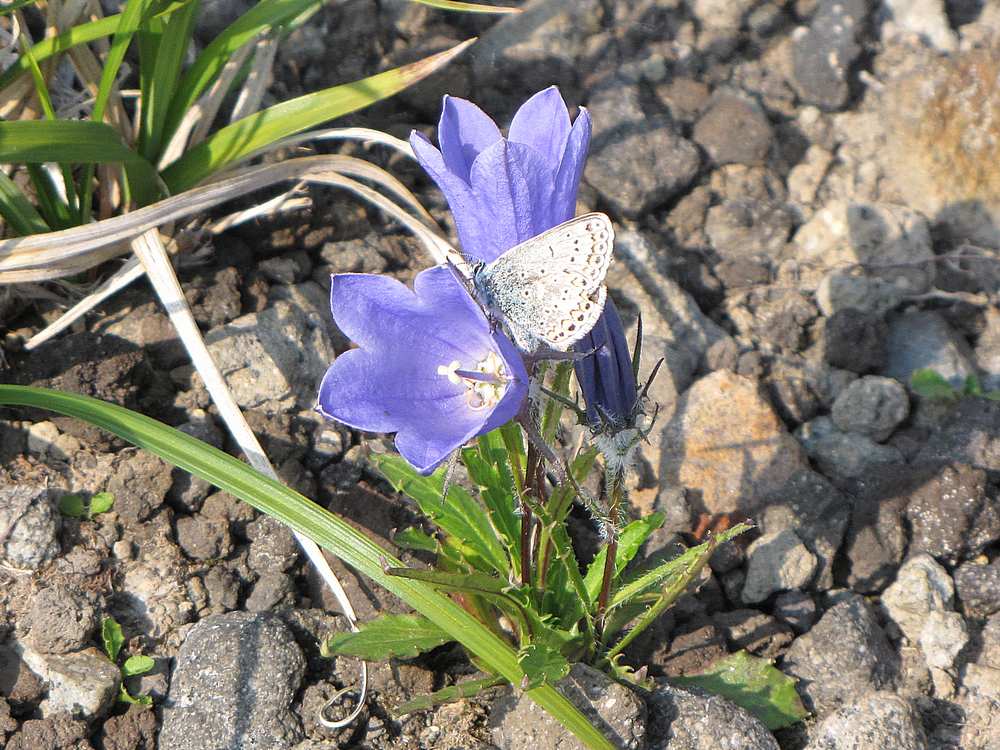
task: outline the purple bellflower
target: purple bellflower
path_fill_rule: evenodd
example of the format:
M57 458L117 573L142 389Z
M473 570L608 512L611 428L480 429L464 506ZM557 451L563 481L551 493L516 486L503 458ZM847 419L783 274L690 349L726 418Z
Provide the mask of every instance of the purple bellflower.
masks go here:
M571 125L568 109L557 88L552 86L532 96L517 110L505 139L494 121L476 105L463 99L445 96L438 128L439 151L421 134L413 132L409 140L418 161L443 192L454 216L461 247L467 257L489 263L512 247L574 217L577 192L590 141L592 120L584 108Z
M503 425L518 414L527 395L528 377L523 362L513 345L500 331L493 331L483 312L447 266L435 266L416 275L413 291L390 277L365 274L339 274L332 276L331 307L336 324L358 347L339 356L328 369L320 388L318 410L325 416L366 432L396 432L395 444L400 454L422 474L431 474L452 452L473 438Z
M586 407L587 423L596 430L609 431L619 431L634 426L639 398L639 392L624 329L619 314L611 299L606 302L603 314L593 329L577 345L578 351L594 353L575 362L574 366Z

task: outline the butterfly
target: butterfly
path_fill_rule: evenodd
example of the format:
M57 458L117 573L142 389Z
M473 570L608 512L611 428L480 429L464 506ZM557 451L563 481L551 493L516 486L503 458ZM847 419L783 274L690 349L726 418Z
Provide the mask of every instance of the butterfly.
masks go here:
M543 345L558 351L565 351L591 331L603 311L607 293L604 280L613 255L614 232L610 219L603 213L589 213L572 219L509 249L492 262L474 264L472 272L472 285L477 296L490 313L495 314L505 323L517 346L528 353L537 352Z

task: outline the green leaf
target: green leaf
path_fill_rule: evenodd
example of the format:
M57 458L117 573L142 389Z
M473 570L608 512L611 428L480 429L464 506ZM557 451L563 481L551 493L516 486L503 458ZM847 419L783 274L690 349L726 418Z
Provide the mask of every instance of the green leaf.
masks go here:
M393 541L396 546L403 549L423 551L437 554L441 546L435 538L416 528L411 527L396 533L393 537Z
M118 701L129 704L152 705L152 697L148 695L143 695L136 697L130 695L123 684L121 684L119 690Z
M694 686L723 697L744 708L763 722L768 729L772 731L795 724L808 715L797 693L794 680L777 669L767 660L748 655L744 650L717 661L707 671L700 674L673 678L670 681L682 687Z
M983 397L989 400L996 401L1000 401L1000 390L992 390L983 394Z
M962 391L963 395L972 396L983 396L983 390L978 378L974 373L966 377L964 382Z
M155 662L151 657L144 655L132 655L125 660L121 670L123 677L131 677L145 674L152 670L155 666Z
M154 201L159 191L156 173L151 164L126 146L117 132L105 123L79 120L24 120L0 122L0 163L122 163L125 169L133 193L142 206Z
M521 650L519 657L519 663L526 676L520 687L524 689L529 689L546 683L553 684L568 674L571 666L563 655L549 647L538 644L532 644Z
M17 235L22 236L44 233L50 231L50 227L14 181L0 170L0 214Z
M492 676L487 678L467 680L434 692L430 694L418 696L398 706L392 711L392 715L398 718L417 711L430 709L442 704L453 702L461 699L474 697L486 689L500 685L504 682Z
M400 598L459 642L482 667L516 685L520 683L524 675L515 652L505 640L477 620L456 603L425 583L389 576L383 571L383 562L401 566L388 552L342 519L279 482L256 471L240 460L188 435L136 412L82 395L31 387L0 384L0 405L42 408L87 421L157 455L176 466L247 502L259 511L267 513L296 531L308 536L350 566ZM593 750L613 750L613 746L564 695L546 685L528 692L528 696Z
M103 619L101 632L103 645L105 652L112 662L116 662L121 649L125 641L120 625L112 617L107 617Z
M910 379L910 385L914 392L924 398L935 400L954 400L957 396L956 391L944 377L933 369L926 368L913 372Z
M411 1L429 6L438 9L452 11L489 14L513 14L522 12L520 8L504 6L493 6L455 0L411 0ZM33 0L22 0L25 1L35 1Z
M19 9L39 2L39 0L5 0L0 6L0 15L5 15ZM421 0L414 0L419 2Z
M628 564L633 559L650 535L663 524L666 516L662 513L654 513L649 516L632 522L623 529L620 535L615 562L614 580L615 581ZM608 546L604 545L598 553L588 568L584 581L590 603L594 603L598 598L603 580L604 570Z
M393 658L412 659L422 653L454 640L450 636L426 618L418 615L385 615L360 626L360 631L335 634L326 640L324 647L326 653L355 656L368 661L377 661Z
M254 152L279 140L346 114L356 111L405 89L443 66L468 45L471 40L445 51L406 65L354 82L332 87L283 102L243 118L219 130L171 164L161 175L174 194L193 187L224 167L246 157Z
M61 513L66 516L74 518L83 518L86 514L86 507L83 499L80 495L74 494L68 494L60 497L59 502L59 508Z
M92 496L90 503L90 514L91 516L110 511L114 504L114 495L109 492L101 492Z

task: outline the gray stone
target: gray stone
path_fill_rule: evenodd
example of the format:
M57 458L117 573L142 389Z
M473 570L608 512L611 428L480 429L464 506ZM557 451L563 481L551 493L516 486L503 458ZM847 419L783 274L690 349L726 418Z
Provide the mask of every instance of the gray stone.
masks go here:
M832 588L834 561L843 539L850 518L851 504L849 499L821 475L807 468L792 474L787 480L764 496L754 516L759 523L762 534L769 535L787 529L792 530L816 558L817 566L811 587L817 590Z
M732 293L727 298L724 308L727 316L742 336L749 339L764 341L784 350L797 351L801 350L806 341L806 335L809 325L817 316L816 307L798 290L765 287Z
M724 259L735 260L757 255L776 257L787 247L794 221L793 215L787 205L779 201L738 198L726 200L708 209L705 224L705 231L713 247Z
M899 661L870 606L862 597L850 593L829 609L809 632L796 639L785 656L781 669L798 680L798 689L808 710L822 713L834 710L853 701L857 695L873 690L892 689L898 679Z
M911 552L926 552L952 565L976 555L1000 537L1000 509L998 509L994 489L988 495L986 472L963 464L956 464L946 467L914 491L905 512L911 527Z
M807 453L823 473L833 478L846 479L862 477L870 472L882 470L884 466L904 462L903 454L896 448L889 445L882 445L863 435L841 432L829 417L820 416L799 427L795 433Z
M676 687L665 681L658 681L654 690L647 698L650 707L649 738L649 750L778 750L779 746L773 736L759 720L743 709L721 697L696 690L687 690Z
M847 307L837 310L824 321L822 345L824 358L831 366L862 374L882 369L885 365L887 356L886 345L888 327L882 317L856 308Z
M259 579L255 582L245 603L246 610L252 612L260 612L273 609L283 604L294 605L295 601L295 590L294 581L285 573L274 571L262 573Z
M887 43L900 35L915 35L942 52L954 52L958 46L958 36L949 23L947 3L943 0L883 0L882 4L885 15L891 22L882 23L882 40Z
M761 602L775 592L807 586L812 579L817 567L816 558L791 529L784 529L761 537L751 544L747 552L748 560L747 576L743 591L743 600L749 603Z
M862 0L848 0L844 3L833 0L821 0L808 28L795 31L793 36L794 44L792 53L793 75L792 82L803 100L829 110L838 110L847 103L850 95L849 76L851 67L862 51L858 39L863 29L867 13L866 3Z
M833 405L831 416L837 427L843 431L857 433L868 436L878 442L884 442L909 414L909 401L905 388L897 381L890 378L875 376L865 376L853 382L838 396Z
M715 97L710 105L695 124L692 135L693 139L706 150L713 162L718 165L733 163L752 165L764 163L771 145L773 134L767 117L759 105L749 98L733 93L724 93Z
M816 605L811 596L801 591L791 590L778 595L774 601L773 612L776 617L789 625L795 632L800 634L809 631L816 619Z
M154 454L136 449L126 449L117 454L113 460L113 472L106 488L114 497L114 510L124 524L128 526L145 521L163 502L173 490L172 467ZM195 479L191 475L178 471L178 493L181 485L188 487L191 483L184 478Z
M92 750L92 745L87 741L88 727L86 722L75 719L66 713L40 719L29 719L23 722L19 730L10 738L5 746L6 750Z
M298 560L299 548L290 529L279 521L270 516L264 515L246 526L247 537L251 540L248 559L249 568L257 572L286 571Z
M596 722L605 736L623 750L639 750L646 746L646 705L634 692L590 667L578 663L573 665L569 675L557 683L557 688L592 721ZM535 750L539 748L552 748L556 750L566 750L583 747L566 729L525 694L520 692L516 694L508 693L492 706L489 721L492 742L503 750Z
M1000 480L1000 402L978 398L964 398L949 414L947 420L924 445L913 463L940 467L957 463L967 464L975 469L982 469L993 482Z
M42 716L47 717L65 712L77 717L90 719L102 717L116 700L121 677L118 668L110 662L105 654L93 647L67 654L42 654L22 645L14 645L23 661L48 687L46 697L40 705Z
M955 570L954 579L957 595L962 611L969 617L987 617L1000 611L1000 557L991 563L985 564L975 561L964 563Z
M82 648L90 639L98 626L98 612L91 598L76 588L57 584L37 593L32 600L29 618L30 626L30 640L34 649L42 653L63 654Z
M891 282L867 275L861 270L847 271L836 269L824 274L815 288L817 305L825 316L830 317L844 309L854 308L881 318L901 302L903 290ZM884 356L878 368L884 366ZM806 283L805 287L812 288L812 284ZM806 276L807 282L810 277Z
M240 594L240 581L237 575L222 565L214 565L203 574L203 582L208 596L211 613L220 614L237 608Z
M224 750L246 750L253 748L280 750L291 747L304 738L300 721L291 708L304 673L304 658L290 631L277 616L235 612L224 615L213 615L201 621L189 631L177 657L168 698L163 707L163 721L159 741L161 747L177 750L199 750L208 747Z
M232 541L229 531L229 525L225 520L209 518L198 515L193 517L185 517L177 519L176 530L178 544L184 553L193 560L208 560L224 558L232 551Z
M638 86L617 81L595 93L590 103L594 131L585 178L601 195L618 216L637 217L677 195L693 181L700 167L700 156L696 146L681 136L673 122L664 116L647 117L640 104Z
M859 478L851 489L854 500L851 520L844 549L849 564L848 583L851 589L860 593L873 593L883 590L894 578L907 546L908 539L903 520L903 511L915 484L919 482L907 464L888 466L873 475Z
M774 659L793 641L793 633L789 626L766 614L754 609L742 609L715 614L712 621L724 634L733 651L744 650L767 659Z
M882 373L908 385L913 372L923 369L931 369L943 377L955 388L961 389L969 376L975 374L972 351L966 342L939 313L932 311L917 311L890 318L887 342L887 361Z
M810 733L810 741L804 750L878 750L885 747L894 750L927 750L928 746L921 722L921 714L911 702L890 692L875 691L868 694L858 700L831 713Z
M689 5L700 27L697 42L697 49L717 57L724 58L733 52L739 42L743 21L748 12L757 4L757 0L695 0Z
M913 644L918 643L930 613L952 611L954 603L954 585L948 573L929 554L919 554L907 560L899 570L895 581L882 593L881 604L888 617L895 623L906 638Z
M981 386L985 392L1000 390L1000 312L990 307L984 311L985 328L980 334L975 347L975 361L981 373Z
M58 534L60 518L54 502L45 488L26 485L0 485L0 553L7 564L20 569L37 570L55 558L60 552Z
M964 619L960 613L935 610L930 612L918 639L918 645L929 667L941 669L951 669L958 655L969 641L969 633Z

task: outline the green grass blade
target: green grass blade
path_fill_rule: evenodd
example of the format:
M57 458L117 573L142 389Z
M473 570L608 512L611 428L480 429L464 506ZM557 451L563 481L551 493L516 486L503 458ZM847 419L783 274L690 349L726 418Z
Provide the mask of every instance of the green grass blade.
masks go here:
M81 395L24 386L0 385L0 405L16 405L40 408L85 420L155 454L186 471L245 501L313 539L320 545L404 601L458 641L486 667L512 684L519 685L525 676L513 649L454 602L422 582L386 575L381 560L399 566L403 564L343 520L284 485L257 472L240 460L177 430L130 410ZM613 745L561 693L545 685L528 691L528 695L589 747L595 750L613 750Z
M172 101L174 97L187 51L189 47L200 8L200 0L194 0L165 19L152 63L148 68L151 72L143 82L141 118L139 136L139 150L151 163L157 163L164 140L163 136Z
M35 60L39 63L48 58L66 51L78 45L88 43L113 34L119 27L120 15L112 15L95 21L79 24L56 36L44 39L35 44L32 49ZM24 56L20 56L0 77L0 92L20 76L28 72L31 64ZM183 0L169 6L161 14L167 14L184 5L189 0Z
M173 195L189 189L227 165L239 160L276 141L367 106L402 90L440 68L474 41L468 40L450 49L413 63L356 81L309 94L278 104L237 121L217 132L169 166L162 174Z
M133 195L141 205L153 202L159 193L156 173L152 165L125 145L116 131L105 123L76 120L58 120L50 121L27 120L0 123L0 163L44 163L48 162L73 163L121 163L125 168Z
M64 229L75 225L67 205L62 199L53 181L50 172L43 168L42 163L27 163L26 168L34 187L39 209L49 225L56 229Z
M522 12L521 8L505 6L492 6L469 2L462 2L458 0L411 0L409 1L425 5L442 10L454 11L471 13L492 14L514 14Z
M663 524L665 517L663 513L655 513L630 523L622 530L617 547L613 580L617 580L621 573L638 552L642 545L651 534ZM608 546L604 544L589 566L584 580L590 603L596 602L602 585Z
M13 180L0 170L0 213L6 222L18 235L23 236L42 233L50 231L50 227Z
M7 0L4 4L0 5L0 15L4 15L24 7L37 3L40 0Z
M259 34L294 18L312 6L321 4L320 0L261 0L226 28L202 51L180 81L176 89L177 93L170 105L163 132L163 140L168 140L180 123L186 113L229 60L233 53Z

